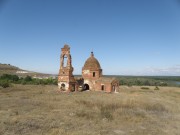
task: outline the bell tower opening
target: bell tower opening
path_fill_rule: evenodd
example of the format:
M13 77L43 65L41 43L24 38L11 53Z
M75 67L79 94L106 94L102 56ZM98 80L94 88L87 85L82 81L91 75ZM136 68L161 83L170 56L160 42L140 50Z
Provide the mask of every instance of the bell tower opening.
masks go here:
M65 54L63 57L63 67L67 67L68 58Z

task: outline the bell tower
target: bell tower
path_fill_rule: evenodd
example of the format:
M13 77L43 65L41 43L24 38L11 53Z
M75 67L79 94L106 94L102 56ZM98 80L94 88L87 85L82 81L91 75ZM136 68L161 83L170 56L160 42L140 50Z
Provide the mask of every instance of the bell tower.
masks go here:
M62 47L61 49L60 64L60 66L58 78L58 86L60 90L65 91L75 91L75 88L76 82L74 78L73 73L72 61L70 51L70 47L68 45L64 45L63 49Z

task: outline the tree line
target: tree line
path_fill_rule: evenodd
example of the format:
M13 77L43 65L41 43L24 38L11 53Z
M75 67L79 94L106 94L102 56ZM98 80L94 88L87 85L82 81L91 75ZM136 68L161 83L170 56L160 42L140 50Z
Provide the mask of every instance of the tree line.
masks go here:
M134 86L132 85L139 86L175 86L175 85L173 82L172 84L173 80L165 80L163 77L161 80L160 76L157 80L156 77L140 76L106 76L109 77L115 77L119 80L119 84L121 85Z
M175 81L180 81L180 77L147 77L123 76L112 76L115 77L119 80L119 84L121 85L134 86L132 85L139 86L180 86L173 83ZM45 79L32 78L31 76L21 77L16 76L18 75L2 74L4 75L0 76L0 86L5 87L3 88L8 87L12 84L20 84L27 85L25 84L42 85L57 85L57 78L55 79L51 78ZM113 77L111 76L106 76L109 77Z
M4 88L8 87L12 84L21 84L26 85L26 84L41 85L57 85L57 79L53 79L52 77L46 79L32 78L31 76L27 76L23 78L24 77L20 77L16 75L4 74L1 76L0 77L0 86L2 86Z
M153 80L149 79L125 79L121 78L119 82L121 86L122 85L134 86L132 85L139 86L168 86L169 85L168 82L160 81Z

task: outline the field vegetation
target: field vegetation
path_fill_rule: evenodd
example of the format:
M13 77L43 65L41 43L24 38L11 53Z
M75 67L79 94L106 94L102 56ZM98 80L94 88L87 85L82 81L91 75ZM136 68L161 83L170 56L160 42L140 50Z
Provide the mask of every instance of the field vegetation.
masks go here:
M31 76L27 76L23 78L24 77L18 77L17 75L3 74L4 75L0 76L0 86L4 87L2 88L10 87L12 83L13 84L23 84L23 85L27 84L42 85L48 85L52 84L57 85L57 79L49 78L44 79L32 78Z
M119 79L121 85L125 85L132 86L134 85L139 86L173 86L180 87L180 77L178 76L106 76L109 77L117 77L115 78Z
M0 87L0 134L5 135L82 135L179 135L180 131L180 88L176 87L158 87L157 91L155 86L145 86L149 89L144 89L140 86L120 86L119 93L115 93L107 94L109 93L91 91L67 93L63 92L59 92L56 85L33 85L11 84L11 87L5 88Z

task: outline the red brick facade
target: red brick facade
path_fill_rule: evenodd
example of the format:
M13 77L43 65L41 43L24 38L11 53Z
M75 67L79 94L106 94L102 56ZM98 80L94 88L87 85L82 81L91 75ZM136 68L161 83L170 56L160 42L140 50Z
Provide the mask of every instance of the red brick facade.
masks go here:
M63 49L62 47L61 49L60 64L60 66L58 78L58 85L59 89L61 89L63 91L74 91L75 89L76 82L74 78L73 73L72 61L70 51L70 47L68 45L64 45Z
M119 82L118 80L114 78L104 77L102 75L102 70L100 65L98 61L94 56L93 52L91 52L91 56L87 59L82 69L82 73L83 83L81 84L83 89L86 90L102 91L109 92L115 92L119 87ZM78 84L81 85L74 79L73 72L72 61L70 53L70 49L68 45L64 45L64 46L61 50L60 64L60 68L58 78L58 85L61 90L68 91L73 91L78 89Z
M84 85L86 89L98 91L113 92L117 90L119 86L119 81L114 78L104 77L103 78L102 71L101 67L98 61L94 56L93 52L91 52L91 55L86 61L83 68L82 69L82 76L84 80Z

